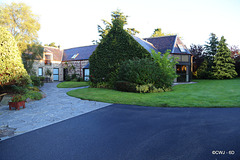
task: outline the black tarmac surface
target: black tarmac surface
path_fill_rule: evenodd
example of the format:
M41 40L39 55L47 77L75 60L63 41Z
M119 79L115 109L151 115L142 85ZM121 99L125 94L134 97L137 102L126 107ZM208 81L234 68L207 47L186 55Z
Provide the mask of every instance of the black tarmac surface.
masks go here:
M149 107L114 104L104 108L79 116L30 132L1 141L0 142L0 159L3 160L240 160L240 108L169 108Z

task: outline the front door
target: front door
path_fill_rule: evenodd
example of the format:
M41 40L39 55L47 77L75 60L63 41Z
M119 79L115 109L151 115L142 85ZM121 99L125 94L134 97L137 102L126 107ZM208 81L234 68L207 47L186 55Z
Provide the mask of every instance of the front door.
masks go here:
M178 76L177 78L177 82L186 82L187 80L187 66L185 65L176 65L176 72Z
M64 68L64 73L63 71L64 75L63 77L64 79L65 82L67 80L68 72L68 68Z
M53 71L53 80L55 81L59 81L59 69L58 68L54 68Z

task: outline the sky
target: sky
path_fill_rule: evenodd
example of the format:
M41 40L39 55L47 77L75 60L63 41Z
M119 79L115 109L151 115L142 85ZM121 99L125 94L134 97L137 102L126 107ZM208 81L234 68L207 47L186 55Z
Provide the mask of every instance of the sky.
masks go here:
M134 28L141 32L137 36L141 38L145 38L150 37L156 28L162 28L163 33L172 33L177 34L181 37L183 42L188 48L192 44L204 45L208 40L211 33L215 33L219 39L224 36L228 45L236 45L240 47L240 0L0 0L0 4L15 2L17 3L22 2L30 6L34 14L39 15L40 19L41 28L39 32L39 41L43 44L47 44L54 42L63 49L89 45L92 45L92 40L99 40L97 25L103 26L102 19L105 19L111 22L111 12L120 9L124 14L129 16L127 27Z

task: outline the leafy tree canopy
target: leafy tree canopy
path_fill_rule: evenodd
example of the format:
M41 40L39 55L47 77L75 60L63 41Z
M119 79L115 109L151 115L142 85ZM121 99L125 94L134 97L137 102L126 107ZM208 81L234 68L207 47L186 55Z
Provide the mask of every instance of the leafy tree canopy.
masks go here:
M38 36L38 33L37 33L40 29L39 17L37 15L33 14L30 7L23 3L14 3L14 2L9 5L7 4L0 6L0 25L6 28L7 28L7 30L11 32L15 39L18 43L18 45L20 52L24 52L27 48L27 44L29 44L37 40Z
M98 24L98 29L99 35L101 38L101 39L105 37L109 32L113 26L112 23L116 18L117 20L117 18L122 20L124 26L128 24L127 21L128 15L124 15L124 13L119 10L117 10L112 12L111 16L111 22L110 21L109 23L108 21L104 19L102 20L104 25L104 27L103 27L99 25ZM135 35L139 33L139 31L134 28L126 28L125 31L132 35ZM94 45L95 44L97 44L100 42L96 40L93 40Z
M173 35L175 34L167 33L163 33L161 28L157 28L157 30L156 28L151 36L152 37L159 37L164 36Z
M25 85L31 82L30 78L25 69L22 62L21 55L18 49L17 44L14 38L9 31L2 27L0 27L0 86L10 85L14 84L19 85Z
M43 51L44 49L42 45L38 42L30 44L27 45L27 49L22 54L22 58L24 66L28 73L28 74L33 75L37 74L35 72L37 71L33 70L33 66L34 60L41 59L42 59L43 55Z
M53 47L60 48L60 45L57 46L55 43L56 42L53 42L49 44L44 44L44 46L48 46Z
M193 57L193 63L194 61L193 68L194 73L200 66L204 60L204 56L205 57L203 53L204 49L202 45L199 45L191 44L189 51L192 53Z

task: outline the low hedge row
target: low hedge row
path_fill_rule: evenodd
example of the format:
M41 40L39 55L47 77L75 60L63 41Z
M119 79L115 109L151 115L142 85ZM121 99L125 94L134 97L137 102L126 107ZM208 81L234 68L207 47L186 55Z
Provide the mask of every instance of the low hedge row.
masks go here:
M164 90L160 88L156 88L153 84L139 85L138 84L125 81L117 81L115 85L116 90L121 91L127 92L144 93L155 93L160 92L169 91L172 89L170 88L169 88L165 90Z

